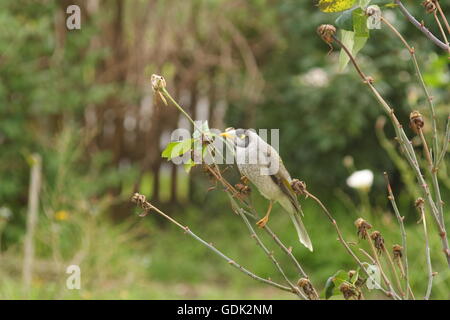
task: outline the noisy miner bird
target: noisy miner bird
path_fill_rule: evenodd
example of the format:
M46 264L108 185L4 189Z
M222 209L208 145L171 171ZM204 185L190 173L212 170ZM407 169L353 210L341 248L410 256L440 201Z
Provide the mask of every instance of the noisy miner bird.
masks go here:
M235 152L236 163L241 174L253 183L261 194L269 200L269 205L266 215L257 223L259 227L264 227L268 221L273 202L278 202L290 216L297 232L300 242L311 251L313 251L312 244L301 218L302 211L296 195L291 186L292 179L290 175L283 164L282 159L274 148L267 143L252 130L228 128L220 134L233 144Z

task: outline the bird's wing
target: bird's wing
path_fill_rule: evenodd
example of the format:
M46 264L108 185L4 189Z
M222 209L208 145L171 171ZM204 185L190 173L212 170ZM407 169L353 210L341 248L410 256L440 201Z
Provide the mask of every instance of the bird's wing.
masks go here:
M275 149L274 150L271 146L264 152L264 156L267 157L267 161L270 167L270 161L278 161L279 163L278 171L274 174L270 176L273 182L277 184L285 195L287 196L289 200L292 204L297 212L301 212L300 207L296 195L291 186L291 179L290 175L284 165L281 158L278 154Z

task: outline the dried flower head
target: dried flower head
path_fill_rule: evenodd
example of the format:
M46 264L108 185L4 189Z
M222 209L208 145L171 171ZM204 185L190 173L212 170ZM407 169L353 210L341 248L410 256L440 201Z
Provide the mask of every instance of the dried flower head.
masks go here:
M367 230L371 229L372 227L368 222L361 218L358 218L355 222L355 226L356 226L358 231L357 232L358 237L359 237L362 239L366 239L367 235Z
M413 131L417 134L418 134L420 130L424 127L424 121L422 116L420 112L416 111L412 111L410 115L410 126Z
M131 201L135 203L143 209L144 209L144 212L140 214L141 217L145 216L153 207L147 200L146 202L146 197L143 195L138 193L134 193L131 199Z
M425 202L423 198L419 197L415 202L416 209L417 208L423 207Z
M251 189L248 185L244 185L244 184L239 183L235 185L236 190L242 195L245 196L249 195L251 193Z
M397 244L395 244L394 246L393 244L392 252L393 250L393 255L394 259L401 259L403 255L403 247Z
M422 2L422 5L425 9L427 13L432 13L436 10L436 6L434 2L435 1L430 0L426 0Z
M324 42L326 42L330 48L330 51L327 53L330 53L333 49L332 45L330 44L332 43L334 39L332 38L334 37L336 33L336 29L333 25L327 24L322 24L324 25L320 25L317 29L317 32L318 34Z
M361 294L357 289L355 286L350 283L346 282L344 282L340 285L339 289L343 295L346 300L353 299L357 299L357 300L361 299Z
M370 236L373 241L374 241L374 245L375 247L378 251L380 253L384 251L385 251L384 240L384 239L379 231L374 231Z
M162 92L166 87L166 82L164 78L164 77L154 74L151 77L151 83L153 91L155 96L159 97L163 102L166 106L167 104L167 102Z
M306 189L306 183L297 179L293 179L291 183L291 186L295 193L299 195L303 195L305 193Z
M299 279L297 284L303 291L310 300L317 300L318 298L318 296L312 285L312 284L309 279L305 278L300 278L302 279Z

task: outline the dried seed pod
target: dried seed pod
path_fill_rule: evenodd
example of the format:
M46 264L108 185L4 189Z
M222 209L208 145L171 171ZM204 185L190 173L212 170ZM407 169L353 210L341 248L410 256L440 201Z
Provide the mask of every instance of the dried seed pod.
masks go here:
M355 222L355 226L356 226L358 231L357 232L358 237L359 237L362 239L366 239L367 235L367 230L371 229L372 227L368 222L361 218L358 218Z
M361 299L361 295L356 288L356 287L351 284L347 282L343 282L340 286L339 289L343 295L346 300L353 299Z
M418 134L420 130L424 127L424 121L422 116L420 112L416 111L412 111L410 115L410 126L413 131L417 134Z
M324 25L320 25L317 29L317 32L321 39L328 44L330 48L330 53L333 49L333 48L331 44L332 43L334 39L333 38L336 33L336 29L333 25L327 24L322 24Z
M138 193L134 193L131 199L131 201L135 203L146 211L148 211L152 209L153 207L150 203L146 201L146 197L143 195ZM141 216L144 216L146 214L141 214Z
M393 255L394 259L401 259L403 254L403 247L397 244L393 245L393 247L392 252L393 250Z
M291 186L295 193L299 195L303 195L305 193L306 189L306 183L297 179L293 179L291 183Z
M374 245L375 247L378 251L380 253L384 251L385 251L384 240L384 239L379 231L375 231L371 233L371 238L374 242Z
M423 207L423 206L425 202L423 198L419 197L415 202L416 209L417 208Z
M166 87L166 83L165 78L159 75L154 74L151 76L151 80L152 88L155 92L163 89Z
M434 13L432 12L436 11L436 6L434 2L435 1L430 0L426 0L422 2L422 5L425 9L427 13Z
M251 192L251 188L249 186L242 184L239 183L235 185L236 190L242 195L246 196L250 194Z
M309 279L305 278L302 278L298 280L297 284L303 291L310 300L318 300L318 296L312 285L312 284Z

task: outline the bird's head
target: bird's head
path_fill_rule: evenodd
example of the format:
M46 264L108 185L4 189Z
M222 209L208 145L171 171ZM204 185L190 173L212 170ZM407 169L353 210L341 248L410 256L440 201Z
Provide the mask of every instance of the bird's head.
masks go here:
M235 129L231 127L230 127L220 134L220 136L224 137L228 140L232 142L236 147L240 147L244 148L247 147L250 141L251 135L250 130L240 129Z

